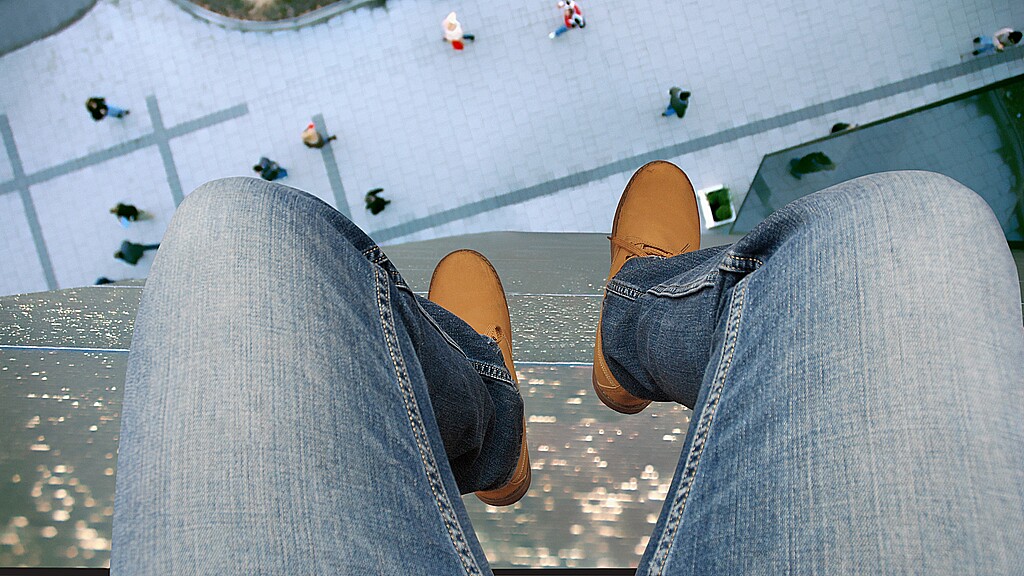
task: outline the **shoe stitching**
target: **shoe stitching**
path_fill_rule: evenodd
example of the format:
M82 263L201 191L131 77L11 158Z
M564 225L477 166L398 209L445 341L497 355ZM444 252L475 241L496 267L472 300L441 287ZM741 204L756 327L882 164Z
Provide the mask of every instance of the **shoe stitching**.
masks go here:
M613 382L610 386L601 382L600 378L595 378L594 385L602 390L611 392L620 389L638 402L627 404L607 398L607 393L600 400L610 405L615 405L617 411L624 411L629 412L635 407L642 404L645 408L651 402L634 396L624 389L614 376L611 374L609 366L603 356L603 339L601 339L600 349L596 349L594 366L604 375L608 381ZM599 320L598 331L601 330L602 322ZM601 391L594 389L600 396Z
M651 256L672 257L686 252L689 247L689 243L685 244L680 251L676 252L669 251L654 245L643 242L636 242L615 236L607 236L607 239L614 245L631 253L635 257L646 257Z

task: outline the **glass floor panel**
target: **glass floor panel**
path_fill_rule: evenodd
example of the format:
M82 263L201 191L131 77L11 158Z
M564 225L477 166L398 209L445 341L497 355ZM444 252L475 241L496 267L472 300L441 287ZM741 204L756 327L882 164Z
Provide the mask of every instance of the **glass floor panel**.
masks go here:
M1008 240L1015 245L1024 241L1024 76L1019 76L890 118L765 156L730 232L735 235L747 233L771 213L798 198L847 180L867 174L895 170L927 170L947 175L975 191L988 202L1001 224ZM815 152L824 152L836 166L834 170L809 173L797 179L790 172L790 162Z
M655 404L639 415L623 416L602 406L591 389L590 365L522 363L517 366L526 406L533 472L533 487L523 500L510 508L490 508L471 495L464 498L480 540L493 566L635 567L666 496L692 413L679 405ZM128 353L124 352L6 348L0 359L0 484L0 565L103 567L108 565L122 390Z

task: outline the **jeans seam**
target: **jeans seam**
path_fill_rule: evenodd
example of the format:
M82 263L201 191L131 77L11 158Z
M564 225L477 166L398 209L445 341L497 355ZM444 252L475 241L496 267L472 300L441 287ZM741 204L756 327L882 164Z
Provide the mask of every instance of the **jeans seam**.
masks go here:
M470 362L476 372L482 375L501 382L515 389L515 384L508 372L507 368L503 367L499 367L494 365L474 360L470 360Z
M442 337L451 347L457 351L464 357L469 358L465 352L458 344L439 324L421 304L412 291L408 286L403 285L398 287L408 292L420 313L426 318L428 322Z
M476 562L454 509L445 491L439 468L430 445L425 425L419 414L419 408L404 359L400 352L397 334L391 310L389 275L379 267L374 267L374 274L376 279L377 301L383 336L393 363L398 384L406 412L430 488L433 494L438 510L448 532L451 541L467 574L482 575L483 573Z
M379 264L384 261L388 260L387 256L383 252L377 245L372 245L362 251L362 255L367 259L376 264Z
M637 300L643 293L641 290L631 285L613 280L606 285L606 291L627 299L633 301Z
M677 532L681 523L683 512L696 477L697 470L712 427L726 379L730 372L735 351L745 300L747 277L740 281L736 286L730 306L722 352L712 385L704 404L699 421L695 423L694 438L681 474L680 482L672 501L669 514L653 555L648 574L663 574Z
M653 287L646 292L649 295L660 297L677 298L686 296L703 289L714 286L718 279L718 272L713 270L701 278L682 285L672 284L661 284Z
M764 265L764 263L760 258L740 256L732 253L726 253L723 258L720 268L738 272L751 272Z

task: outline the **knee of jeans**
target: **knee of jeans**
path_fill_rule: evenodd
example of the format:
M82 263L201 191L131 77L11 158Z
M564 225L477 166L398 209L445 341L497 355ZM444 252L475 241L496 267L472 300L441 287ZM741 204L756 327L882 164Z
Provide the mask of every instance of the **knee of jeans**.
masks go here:
M179 225L187 225L191 228L206 229L219 223L229 223L239 224L263 211L284 205L297 191L282 185L254 178L242 177L233 177L209 181L201 185L185 198L176 210L174 218Z
M216 180L203 184L185 198L178 208L161 244L160 253L154 264L152 278L173 278L177 282L199 282L203 279L215 279L219 285L246 286L255 293L288 282L292 291L322 292L326 285L342 302L348 294L363 295L374 278L369 257L352 242L352 235L359 230L341 214L315 196L289 187L252 178L238 177Z
M304 232L306 237L319 236L333 240L333 249L363 253L375 247L375 243L346 216L312 194L281 184L248 177L234 177L210 181L196 188L179 206L168 230L168 239L184 233L216 238L226 231L244 230L254 238L261 238L269 234L271 226L277 229L279 239L295 238L295 234L280 235L282 227L287 231Z
M280 184L247 177L234 177L214 180L201 185L185 198L177 209L167 232L165 244L185 236L193 240L202 239L211 246L223 245L227 238L242 235L254 243L274 233L278 238L278 245L290 236L281 234L282 230L315 230L319 215L330 213L331 209L324 204L321 209L319 200L303 192Z
M808 221L822 233L818 238L825 240L830 237L845 242L849 240L871 242L887 240L895 246L933 251L969 243L990 245L994 242L1005 243L1001 227L988 204L975 192L951 178L937 173L921 171L900 171L874 174L851 180L794 202L796 219Z

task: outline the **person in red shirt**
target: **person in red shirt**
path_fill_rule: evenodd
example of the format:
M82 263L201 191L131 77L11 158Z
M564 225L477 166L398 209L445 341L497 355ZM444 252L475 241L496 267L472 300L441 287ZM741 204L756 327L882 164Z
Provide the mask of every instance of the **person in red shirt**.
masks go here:
M586 24L581 11L577 3L573 0L559 0L558 7L563 10L563 16L564 24L549 34L549 38L553 39L565 33L571 28L584 28Z

